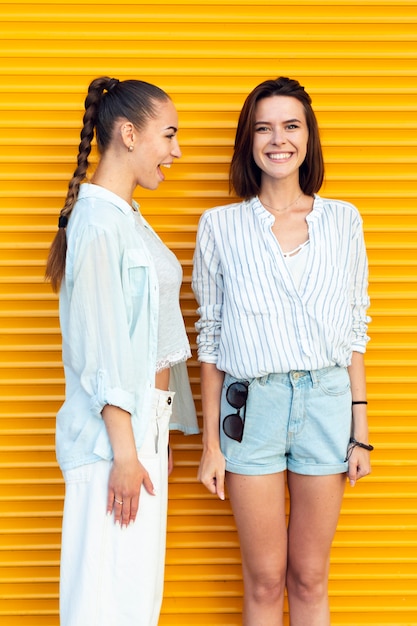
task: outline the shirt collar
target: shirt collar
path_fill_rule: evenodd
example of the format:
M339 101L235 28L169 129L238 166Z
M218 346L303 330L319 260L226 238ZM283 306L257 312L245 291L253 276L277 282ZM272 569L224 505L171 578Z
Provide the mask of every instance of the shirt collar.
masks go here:
M93 197L96 199L100 199L113 204L121 211L128 216L133 210L138 211L139 207L138 203L133 200L131 205L119 196L111 191L101 186L90 183L83 183L80 187L78 199Z
M262 204L257 195L249 201L255 213L259 218L260 220L264 222L268 225L274 223L274 218L273 214L266 209ZM312 211L308 214L306 218L309 223L318 219L319 219L323 211L323 202L322 198L318 195L314 193L314 199Z
M260 220L260 221L268 226L274 224L274 217L262 204L257 195L249 201L252 206L254 212Z

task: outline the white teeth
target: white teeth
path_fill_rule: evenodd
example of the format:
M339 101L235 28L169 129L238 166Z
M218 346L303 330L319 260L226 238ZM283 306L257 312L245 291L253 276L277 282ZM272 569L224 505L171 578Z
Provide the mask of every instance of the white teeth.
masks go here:
M271 154L267 155L273 160L283 160L289 158L291 155L291 153L282 153L278 154Z
M161 166L162 166L169 169L171 166L171 164L166 164L162 163Z

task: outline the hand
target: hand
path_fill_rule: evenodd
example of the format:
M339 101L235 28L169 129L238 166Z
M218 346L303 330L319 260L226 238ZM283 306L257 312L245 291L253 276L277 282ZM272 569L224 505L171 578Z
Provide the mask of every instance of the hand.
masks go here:
M204 450L198 472L198 478L212 494L216 494L221 500L225 500L225 489L224 485L225 479L225 459L220 449L213 451Z
M154 491L154 487L148 473L144 467L137 458L115 462L114 460L109 478L108 491L107 510L108 514L114 512L115 523L125 527L135 521L138 512L140 492L142 485L150 495L155 495Z
M370 452L362 448L355 446L352 450L350 454L347 475L350 482L351 487L355 486L357 480L371 473L370 456Z

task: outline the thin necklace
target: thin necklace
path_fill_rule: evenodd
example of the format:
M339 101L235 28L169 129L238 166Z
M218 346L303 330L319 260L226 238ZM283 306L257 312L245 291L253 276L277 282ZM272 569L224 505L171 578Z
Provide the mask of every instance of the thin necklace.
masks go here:
M292 202L290 204L283 208L277 209L269 205L259 198L264 206L270 209L279 213L283 212L290 208L292 206L297 203L297 202L302 196L304 192L302 190L301 192L297 198Z

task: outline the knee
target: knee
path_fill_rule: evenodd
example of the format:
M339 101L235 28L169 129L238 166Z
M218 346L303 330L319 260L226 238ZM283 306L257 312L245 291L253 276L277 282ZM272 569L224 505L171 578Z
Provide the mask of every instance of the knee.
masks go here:
M245 579L245 594L249 594L254 602L257 604L268 605L272 605L282 601L285 585L285 576L261 574L255 576L251 576L249 580Z
M319 603L327 594L327 589L328 583L327 578L327 574L314 570L304 570L301 572L294 572L290 567L287 573L287 584L288 594L307 604L313 605Z

